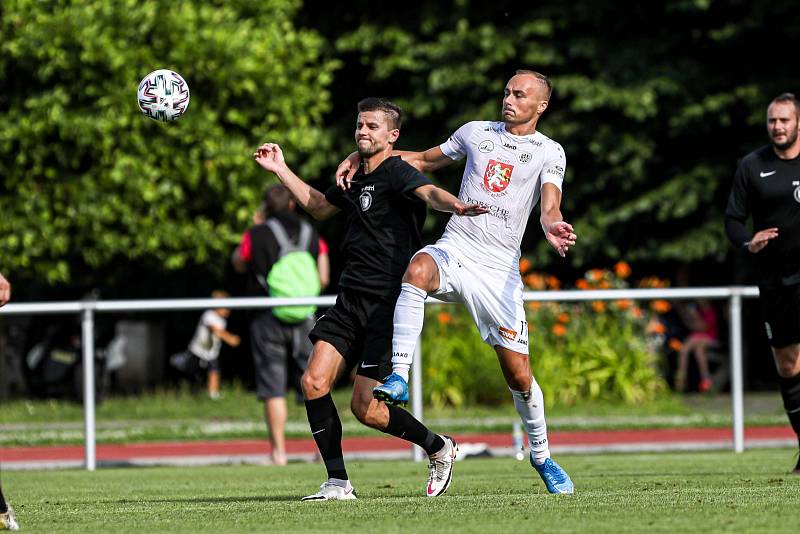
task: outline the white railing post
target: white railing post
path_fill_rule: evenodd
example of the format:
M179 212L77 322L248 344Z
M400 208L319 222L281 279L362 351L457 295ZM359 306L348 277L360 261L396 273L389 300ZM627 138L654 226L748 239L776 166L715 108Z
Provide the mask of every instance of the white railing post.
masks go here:
M415 418L421 422L423 421L422 383L422 351L421 347L422 337L420 336L415 347L414 357L412 362L411 379L411 390L412 412ZM412 445L412 456L414 461L422 461L424 457L424 451L416 445Z
M85 442L85 468L90 471L94 471L96 467L95 410L94 333L94 303L87 303L82 312L83 386L84 420Z
M731 371L731 385L732 415L733 423L733 445L735 453L740 453L744 451L743 380L743 373L741 307L741 293L740 288L732 288L729 306L730 323Z

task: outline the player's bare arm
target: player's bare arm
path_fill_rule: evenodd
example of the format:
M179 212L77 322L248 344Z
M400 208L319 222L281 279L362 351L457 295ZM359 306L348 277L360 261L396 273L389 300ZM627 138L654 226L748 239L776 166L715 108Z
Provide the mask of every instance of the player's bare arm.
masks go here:
M220 338L224 342L230 346L234 347L238 347L241 340L239 336L230 332L225 329L218 326L211 326L212 333Z
M778 228L769 228L757 232L747 244L747 250L752 253L758 253L768 245L770 240L778 237Z
M547 240L559 254L564 258L570 247L574 246L577 238L572 226L568 223L564 221L560 210L561 192L556 186L550 183L545 183L541 192L541 216L540 220L544 234Z
M419 171L423 173L430 173L451 164L454 160L444 155L439 147L435 147L422 152L404 151L392 150L392 156L399 156L406 162L413 166ZM360 162L360 158L357 152L353 152L343 161L339 165L336 172L336 178L337 186L343 189L349 189L352 177L358 169Z
M10 283L6 280L4 276L0 272L0 306L4 305L10 300L11 294L11 287Z
M476 204L466 204L450 193L432 184L428 184L415 189L414 194L425 202L432 208L438 211L453 213L462 216L475 216L487 213L489 208Z
M253 156L256 162L265 169L276 174L281 182L289 191L300 206L313 217L318 220L325 220L337 213L339 209L327 201L324 194L310 186L293 172L286 163L280 146L274 143L265 143L259 147Z

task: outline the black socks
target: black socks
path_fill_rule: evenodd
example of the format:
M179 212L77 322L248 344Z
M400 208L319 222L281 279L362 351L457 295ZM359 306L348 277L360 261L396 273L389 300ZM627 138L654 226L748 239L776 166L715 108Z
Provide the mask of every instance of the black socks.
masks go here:
M799 444L800 442L800 374L790 378L780 378L780 389L787 415L794 431L798 436Z
M324 461L329 478L348 479L342 452L342 424L330 394L317 399L305 401L308 421L321 456Z
M424 449L428 455L432 455L442 449L445 444L442 438L436 434L432 432L420 422L413 417L409 412L396 406L387 404L389 412L389 421L387 427L383 432L387 433L418 445Z

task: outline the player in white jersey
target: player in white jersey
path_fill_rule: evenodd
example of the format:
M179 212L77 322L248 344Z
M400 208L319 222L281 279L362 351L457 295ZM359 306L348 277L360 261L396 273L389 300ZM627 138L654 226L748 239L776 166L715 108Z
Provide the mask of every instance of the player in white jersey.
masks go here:
M461 202L484 205L489 209L489 216L468 219L451 218L441 239L431 246L425 247L414 256L404 275L402 289L395 308L393 340L393 373L373 391L376 398L391 403L406 402L408 398L407 380L415 345L423 327L425 298L430 294L442 300L463 302L471 314L485 342L495 349L505 378L528 434L531 448L531 462L551 493L573 493L573 484L565 471L550 458L542 392L531 371L528 354L528 331L522 299L523 286L519 272L520 244L531 210L541 198L541 225L547 240L562 257L575 244L576 236L571 225L563 221L560 209L561 191L566 159L561 146L536 130L537 122L549 104L551 85L547 77L532 71L520 70L507 82L502 103L503 122L476 121L463 125L443 144L423 152L399 152L403 158L422 172L431 172L466 156L466 166L459 194ZM336 179L347 188L348 173L353 162L352 158L340 166Z

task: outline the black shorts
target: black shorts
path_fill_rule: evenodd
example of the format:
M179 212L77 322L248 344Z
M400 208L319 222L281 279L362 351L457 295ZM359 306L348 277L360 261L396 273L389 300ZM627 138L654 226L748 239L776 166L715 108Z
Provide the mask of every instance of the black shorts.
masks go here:
M307 366L312 347L308 334L314 325L313 318L309 318L298 324L286 324L276 319L270 310L255 314L250 324L251 348L253 354L257 396L261 400L277 397L286 397L287 388L291 387L300 392L300 379Z
M760 287L760 300L764 317L766 332L770 345L775 348L781 348L800 343L800 284L773 288Z
M330 343L345 358L349 370L358 365L356 374L377 380L381 380L390 374L392 369L391 361L392 347L393 318L397 295L385 297L356 291L344 288L338 293L335 305L327 310L318 320L308 337L314 342L321 340Z

